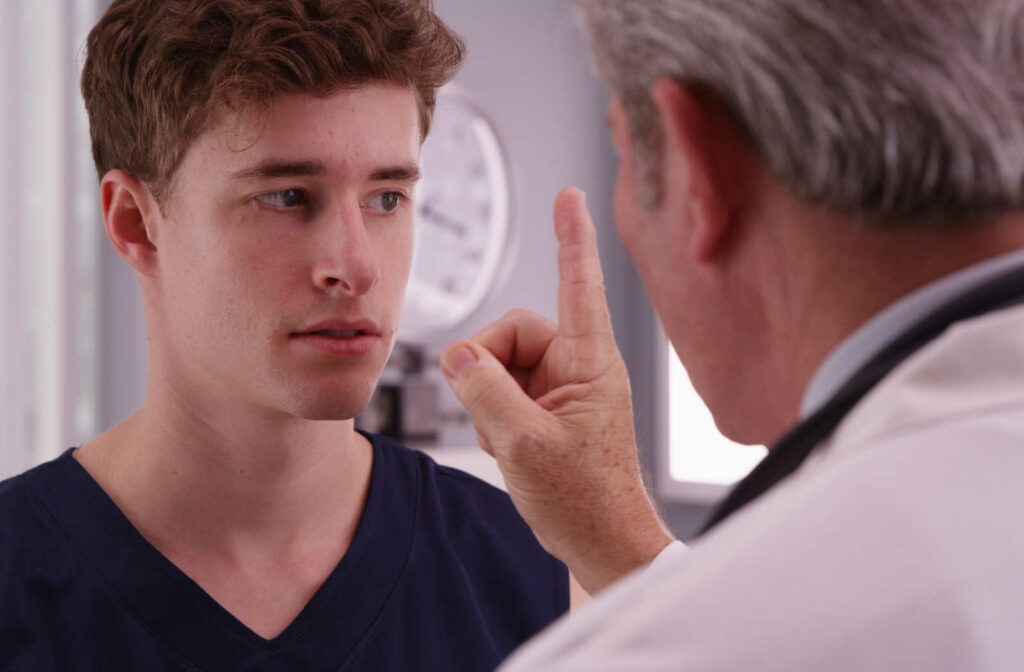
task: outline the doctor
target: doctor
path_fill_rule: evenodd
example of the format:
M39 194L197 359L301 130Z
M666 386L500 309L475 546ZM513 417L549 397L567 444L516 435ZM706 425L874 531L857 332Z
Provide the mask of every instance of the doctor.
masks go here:
M519 310L446 351L442 369L476 422L482 447L497 458L515 502L545 547L563 560L598 600L527 646L503 668L509 672L688 670L881 671L1020 670L1024 663L1024 281L1024 3L1014 0L578 0L600 74L612 92L609 126L621 159L615 202L616 223L671 341L723 433L737 441L771 445L769 455L714 513L705 532L688 550L670 537L643 489L637 463L627 374L610 329L592 226L579 191L563 191L554 207L561 275L558 324Z

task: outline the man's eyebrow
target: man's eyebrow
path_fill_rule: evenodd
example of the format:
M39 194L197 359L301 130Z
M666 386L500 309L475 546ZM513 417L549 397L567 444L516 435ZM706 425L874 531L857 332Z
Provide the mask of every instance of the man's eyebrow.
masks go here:
M316 161L301 161L297 162L279 161L268 161L234 173L233 177L239 179L262 179L282 177L323 176L327 171L323 163Z
M327 173L326 166L320 161L308 161L293 162L281 161L269 161L236 172L231 176L237 179L265 179L283 177L321 176ZM373 171L370 176L371 181L404 181L415 182L420 179L420 170L418 166L412 163L380 168Z
M372 172L371 177L371 181L400 181L415 182L419 180L421 175L419 167L415 164L405 164L401 165L381 168Z

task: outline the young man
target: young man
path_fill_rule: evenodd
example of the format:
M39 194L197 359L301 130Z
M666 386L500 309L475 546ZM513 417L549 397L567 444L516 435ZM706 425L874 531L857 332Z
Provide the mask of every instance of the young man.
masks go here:
M513 648L567 609L567 571L543 551L502 492L378 437L356 433L352 419L365 406L394 342L411 256L413 213L411 201L421 141L428 131L436 90L453 75L464 47L421 0L123 0L115 2L89 36L82 86L90 118L107 237L140 279L149 336L149 382L146 400L136 415L58 459L0 485L0 670L491 670Z

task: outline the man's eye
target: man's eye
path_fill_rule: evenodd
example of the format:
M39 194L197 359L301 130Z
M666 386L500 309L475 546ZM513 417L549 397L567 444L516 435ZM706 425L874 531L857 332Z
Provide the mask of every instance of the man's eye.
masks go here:
M263 204L276 208L283 209L293 208L307 204L307 198L305 193L300 189L286 189L284 190L262 194L255 198Z
M376 210L387 213L394 211L401 205L402 201L405 197L401 192L384 192L375 195L370 198L368 202L369 207Z

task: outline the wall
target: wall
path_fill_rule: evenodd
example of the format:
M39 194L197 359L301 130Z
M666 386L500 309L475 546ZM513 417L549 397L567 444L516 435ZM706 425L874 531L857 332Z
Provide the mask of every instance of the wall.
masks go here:
M514 187L514 225L519 229L511 273L486 306L463 329L471 333L515 306L526 307L553 318L557 315L556 297L557 271L551 211L555 195L563 186L576 185L600 199L608 187L609 149L604 139L605 98L600 86L591 75L585 45L572 20L567 0L520 0L512 2L469 0L437 0L436 7L444 19L468 41L467 63L456 81L466 89L493 119L511 159Z
M4 328L0 333L0 380L6 381L0 388L0 479L23 470L27 466L23 451L17 446L24 439L21 396L25 393L19 390L21 360L14 354L20 351L18 333ZM5 325L16 324L15 318L18 308L18 301L13 290L19 283L17 251L19 246L17 222L11 217L9 207L5 207L5 215L0 221L0 311L0 320ZM16 154L17 109L6 93L0 101L0 157L10 157ZM0 45L16 45L17 32L16 7L11 3L0 3ZM11 204L17 196L15 187L16 167L11 161L0 160L0 203ZM0 59L0 91L8 92L15 89L18 74L15 59L7 57Z

